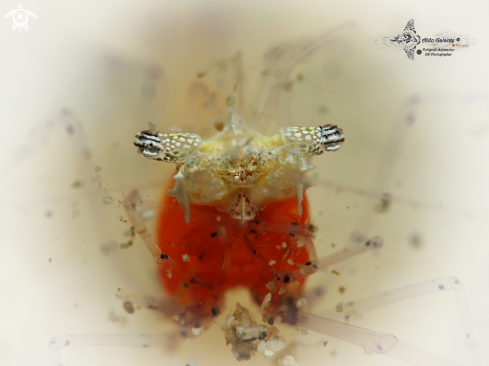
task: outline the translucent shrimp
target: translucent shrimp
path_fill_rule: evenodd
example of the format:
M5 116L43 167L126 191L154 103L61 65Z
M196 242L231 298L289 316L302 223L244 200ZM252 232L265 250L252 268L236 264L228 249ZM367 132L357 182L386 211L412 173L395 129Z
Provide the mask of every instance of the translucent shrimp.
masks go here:
M225 97L212 104L216 84L212 72L219 70L218 56L241 48L244 59L254 57L238 40L216 53L216 43L233 34L214 27L206 39L200 38L206 13L197 8L187 26L198 31L192 42L174 41L185 54L172 63L167 49L163 57L156 51L142 57L139 46L93 55L93 51L53 54L53 65L70 65L68 71L53 69L49 82L58 93L48 98L40 89L36 95L44 96L42 107L34 103L20 113L7 103L3 112L14 127L5 133L2 187L6 245L1 248L7 263L2 268L3 296L1 361L9 364L48 363L47 342L57 334L92 335L63 339L58 354L62 363L79 364L189 364L208 365L237 363L220 328L238 302L260 321L260 310L244 291L228 294L226 306L211 327L187 342L180 336L173 342L182 329L153 309L163 297L152 257L127 220L122 201L136 188L148 207L143 207L143 218L151 231L151 215L159 211L162 192L173 172L172 166L144 160L128 147L136 131L145 129L150 120L164 133L189 132L208 138L221 126ZM388 334L460 365L470 358L460 338L459 318L450 291L443 291L370 310L369 301L349 303L358 299L374 299L377 294L438 278L457 277L464 283L478 344L487 344L487 320L485 296L487 221L486 194L487 176L480 156L487 156L486 138L487 92L456 83L441 89L440 84L446 77L433 70L401 70L389 60L375 58L364 47L361 32L350 39L329 42L326 52L299 58L309 63L290 69L304 42L291 42L268 50L266 67L244 69L244 79L259 75L265 87L245 90L243 102L258 98L258 103L244 104L240 112L254 129L268 136L289 125L320 126L331 123L342 127L349 141L333 159L316 158L309 178L317 185L309 190L309 200L318 258L349 248L378 233L385 239L383 248L335 264L308 278L309 308L302 300L303 312L315 315L301 318L303 323L279 329L289 347L269 361L255 357L248 364L269 364L276 361L313 365L322 363L388 365L403 363L335 338L338 334L323 335L306 329L313 323L323 328L324 317L337 319L379 333ZM297 10L285 19L288 26L271 32L274 17L265 16L267 27L257 25L256 34L249 42L270 44L297 32L289 20L300 16ZM169 21L158 23L156 42L169 36ZM33 71L21 69L32 78L18 87L42 85ZM412 80L429 80L414 97ZM39 128L22 141L14 137L27 135L27 120ZM320 21L308 14L307 21L324 30L324 13ZM104 16L104 29L114 16L114 7ZM133 299L134 313L122 300L126 295ZM231 81L221 93L228 96L235 86ZM202 60L212 60L207 68L202 69ZM94 40L100 37L101 27L94 31ZM482 360L487 360L487 351L481 348ZM238 21L228 14L226 22ZM189 83L191 99L185 98ZM275 75L286 75L276 83ZM132 17L141 4L131 9ZM285 59L278 57L289 49Z

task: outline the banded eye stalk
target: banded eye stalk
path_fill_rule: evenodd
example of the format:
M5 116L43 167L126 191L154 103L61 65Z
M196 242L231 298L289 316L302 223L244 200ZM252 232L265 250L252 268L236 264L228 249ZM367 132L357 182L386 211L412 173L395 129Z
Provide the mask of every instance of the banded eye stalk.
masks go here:
M327 151L337 151L341 146L345 139L342 129L335 125L328 124L323 126L315 127L290 127L282 128L279 132L285 142L296 145L300 150L302 156L320 155Z
M187 133L174 133L166 134L155 131L145 130L136 134L134 142L134 145L138 147L141 154L145 157L151 159L173 163L183 163L187 157L200 143L201 137L195 134Z

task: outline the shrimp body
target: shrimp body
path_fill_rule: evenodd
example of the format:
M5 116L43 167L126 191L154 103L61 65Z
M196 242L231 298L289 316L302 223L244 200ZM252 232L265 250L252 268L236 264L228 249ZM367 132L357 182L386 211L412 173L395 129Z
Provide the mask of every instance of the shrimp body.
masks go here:
M232 97L230 104L228 120L223 130L211 139L203 141L199 135L188 133L163 133L152 130L141 131L136 135L134 143L144 157L159 161L175 163L177 167L174 184L163 199L163 209L158 219L157 242L151 249L160 265L161 276L169 298L165 311L171 316L177 316L181 325L199 324L220 312L223 306L223 296L227 290L242 286L248 288L256 302L272 314L277 314L285 303L295 304L294 297L299 295L304 283L302 278L291 278L288 274L312 264L316 257L309 225L309 210L304 191L310 184L304 180L305 173L314 168L306 159L311 156L338 150L344 139L342 128L332 125L313 127L284 127L272 136L263 136L247 127L242 118L233 113Z

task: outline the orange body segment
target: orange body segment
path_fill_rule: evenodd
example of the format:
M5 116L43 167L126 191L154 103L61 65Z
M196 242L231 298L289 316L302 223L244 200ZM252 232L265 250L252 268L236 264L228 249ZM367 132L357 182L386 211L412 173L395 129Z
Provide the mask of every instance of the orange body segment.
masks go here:
M165 194L163 198L163 208L158 218L157 241L162 252L181 264L183 276L169 275L165 270L161 270L161 279L168 295L183 312L190 311L194 314L196 319L204 319L212 316L222 308L225 291L241 286L248 288L258 305L270 291L271 283L278 278L282 272L296 270L315 256L312 241L312 234L308 231L309 219L308 201L305 195L302 204L302 216L298 215L296 198L271 203L252 221L240 221L232 218L226 213L217 210L214 206L190 205L191 215L190 223L185 223L184 210L174 198ZM274 314L284 302L277 288L274 292L268 312ZM288 296L300 293L304 280L286 285Z

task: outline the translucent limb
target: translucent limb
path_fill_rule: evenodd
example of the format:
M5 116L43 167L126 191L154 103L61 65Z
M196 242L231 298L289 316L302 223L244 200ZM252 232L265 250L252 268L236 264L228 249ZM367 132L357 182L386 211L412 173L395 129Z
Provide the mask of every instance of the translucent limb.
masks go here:
M283 43L269 49L263 58L265 59L264 70L269 77L264 78L263 84L255 95L255 100L249 104L256 107L254 118L256 127L261 126L269 126L269 133L279 125L290 124L289 105L287 91L292 84L291 75L295 68L329 43L339 31L351 25L352 24L343 24L316 38L307 40L302 39L295 42L289 42Z
M385 354L398 359L410 365L449 365L453 364L435 355L399 340L393 335L379 333L367 330L330 319L300 312L299 323L306 328L341 339L360 346L377 353ZM342 304L341 313L337 310L326 313L329 318L342 317L353 312L363 312L401 301L431 293L442 291L453 291L457 306L462 330L464 345L474 364L481 364L478 350L470 321L469 311L464 289L461 281L454 277L446 277L409 285L352 302Z
M132 291L119 289L116 294L116 297L125 301L129 302L134 305L141 305L151 309L155 309L163 311L167 311L171 307L176 308L175 304L168 300L162 299L158 299L147 295L141 292L136 291Z
M180 265L174 260L160 250L153 237L136 209L137 204L142 202L140 195L135 189L126 198L124 201L124 206L129 220L134 228L134 231L140 236L158 265L169 273L180 275L183 275L180 269Z
M158 311L170 317L174 317L177 313L181 315L176 320L182 327L188 323L192 323L194 322L182 315L182 307L177 303L168 298L156 298L148 295L143 292L139 291L127 290L119 289L116 294L116 298L123 300L123 307L126 312L130 314L134 313L135 309L135 306L143 306L149 309Z
M226 124L231 122L229 118L230 106L228 102L231 102L232 107L231 109L235 114L241 116L247 121L248 105L244 106L243 79L242 60L241 53L237 52L232 56L216 60L210 63L204 68L198 71L196 76L199 80L194 81L191 85L188 91L188 95L189 99L185 105L185 116L183 120L192 121L184 128L188 131L193 131L197 128L200 135L205 139L214 135L215 131L222 131Z
M105 347L109 346L114 347L134 347L138 348L161 347L165 347L173 344L174 340L165 334L129 334L125 335L121 334L78 334L74 335L64 335L52 337L49 343L49 351L52 362L53 365L57 366L62 365L59 352L62 349L76 347Z
M454 366L455 364L435 355L399 340L394 335L381 333L372 331L359 327L300 311L298 321L296 324L305 328L343 340L376 353L388 355L397 359L409 365L418 366Z
M318 271L328 267L336 263L357 255L362 254L368 251L380 248L383 244L383 239L378 236L371 239L327 256L308 262L298 270L287 272L283 272L279 274L276 280L276 285L281 285L303 279Z
M463 285L460 280L455 277L445 277L405 286L352 302L342 303L342 312L332 311L327 313L327 317L342 317L346 314L350 314L354 312L360 313L390 304L426 294L442 291L453 291L458 310L464 343L465 346L472 359L479 360L479 355L470 320L470 315Z

